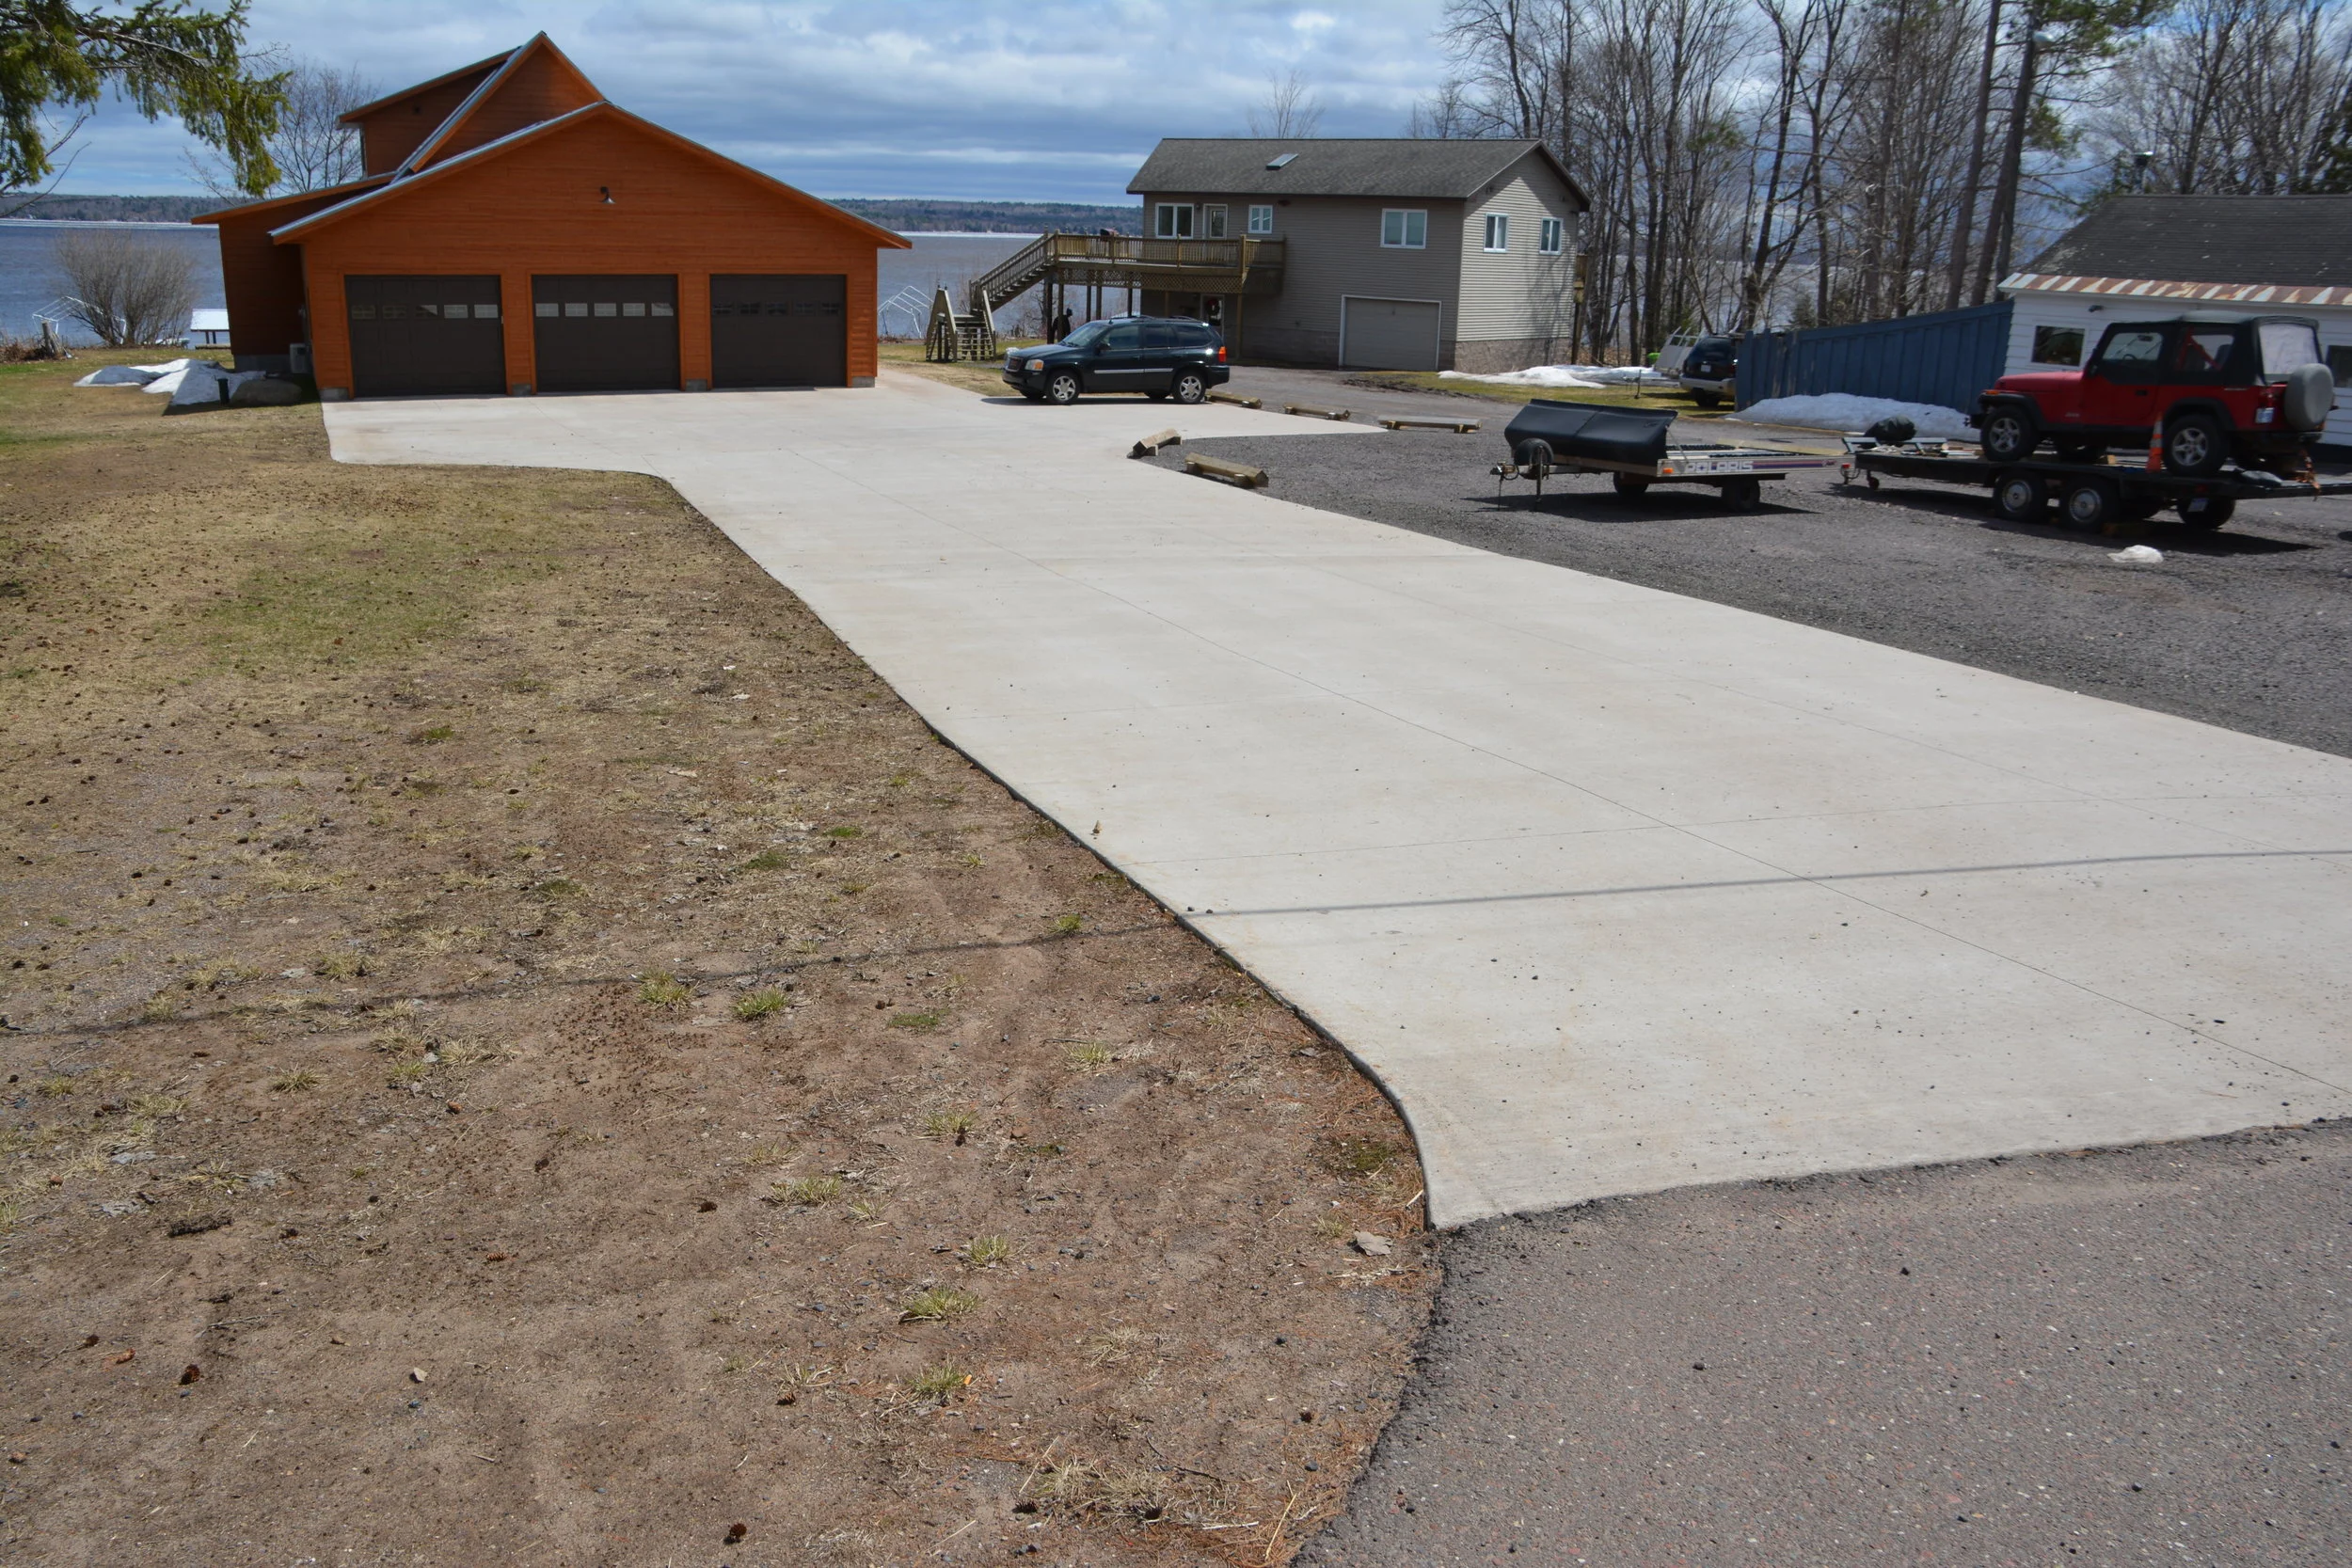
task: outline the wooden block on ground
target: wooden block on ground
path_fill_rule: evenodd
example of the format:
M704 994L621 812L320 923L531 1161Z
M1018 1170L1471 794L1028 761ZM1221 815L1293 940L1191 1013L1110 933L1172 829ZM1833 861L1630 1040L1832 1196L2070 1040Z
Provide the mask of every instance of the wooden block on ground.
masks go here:
M1139 458L1156 454L1162 448L1182 443L1181 434L1175 428L1168 428L1146 436L1136 442L1130 452L1131 457Z
M1406 417L1380 418L1377 422L1384 428L1391 430L1419 429L1449 430L1458 434L1470 434L1479 432L1480 422L1476 420L1455 420L1438 418Z
M1218 390L1212 390L1207 395L1209 401L1237 405L1252 409L1262 409L1263 401L1259 397Z
M1285 404L1282 410L1288 415L1317 418L1343 421L1349 420L1351 411L1346 409L1332 409L1299 404Z
M1264 487L1269 481L1263 468L1195 453L1187 453L1184 458L1185 473L1214 478L1243 487Z

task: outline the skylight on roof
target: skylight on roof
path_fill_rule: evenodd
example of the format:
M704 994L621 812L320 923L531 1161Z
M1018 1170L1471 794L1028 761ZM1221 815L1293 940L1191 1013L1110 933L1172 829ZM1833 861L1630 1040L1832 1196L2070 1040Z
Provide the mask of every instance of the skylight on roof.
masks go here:
M1284 152L1270 160L1264 166L1269 170L1278 170L1285 167L1299 155L1295 152Z

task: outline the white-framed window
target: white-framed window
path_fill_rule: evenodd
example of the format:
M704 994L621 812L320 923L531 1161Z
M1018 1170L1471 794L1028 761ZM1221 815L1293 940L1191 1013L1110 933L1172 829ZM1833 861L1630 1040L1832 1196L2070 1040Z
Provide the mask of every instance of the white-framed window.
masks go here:
M1546 217L1540 220L1539 230L1539 253L1545 255L1560 255L1564 250L1565 222L1557 217Z
M1228 238L1227 226L1228 208L1222 204L1208 204L1201 208L1203 238L1220 240Z
M1484 250L1492 253L1506 252L1509 247L1509 215L1504 214L1488 214L1484 215Z
M1409 210L1389 209L1382 213L1381 245L1385 248L1426 248L1426 210Z
M1189 204L1161 203L1155 207L1154 236L1161 239L1188 239L1193 237L1195 208Z
M1274 230L1274 207L1270 204L1258 205L1254 204L1248 209L1248 233L1252 236L1270 236Z

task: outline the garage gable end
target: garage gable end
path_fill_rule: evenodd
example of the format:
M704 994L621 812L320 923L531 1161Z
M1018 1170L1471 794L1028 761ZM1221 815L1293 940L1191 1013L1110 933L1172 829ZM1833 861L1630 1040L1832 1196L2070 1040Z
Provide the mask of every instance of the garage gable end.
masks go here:
M543 33L516 52L404 160L403 172L411 172L490 144L531 126L548 121L601 101L601 92Z
M370 176L391 174L424 140L437 133L459 107L512 56L512 51L477 62L352 110L340 117L342 123L357 127L360 135L363 170Z
M543 242L562 232L573 243L598 244L598 237L625 232L658 233L663 226L705 227L715 221L803 225L813 219L866 245L899 249L912 245L902 237L607 103L598 103L439 161L381 187L273 230L277 243L303 243L332 228L384 216L407 225L445 218L471 230L494 213L493 228L529 230Z

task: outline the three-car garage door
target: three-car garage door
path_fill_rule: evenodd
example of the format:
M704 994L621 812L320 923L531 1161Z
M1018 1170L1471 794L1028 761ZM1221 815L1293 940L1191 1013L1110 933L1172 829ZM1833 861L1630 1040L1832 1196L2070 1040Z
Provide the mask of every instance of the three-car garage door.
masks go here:
M1439 368L1440 305L1437 302L1344 295L1342 302L1341 361L1343 368L1386 369L1431 371Z
M343 280L356 394L363 397L505 392L504 356L499 277L492 276L346 276Z
M537 276L532 278L534 341L538 391L676 389L681 383L675 276L582 275L579 276Z
M710 277L712 386L719 388L843 386L847 382L846 277L842 275L714 275Z

